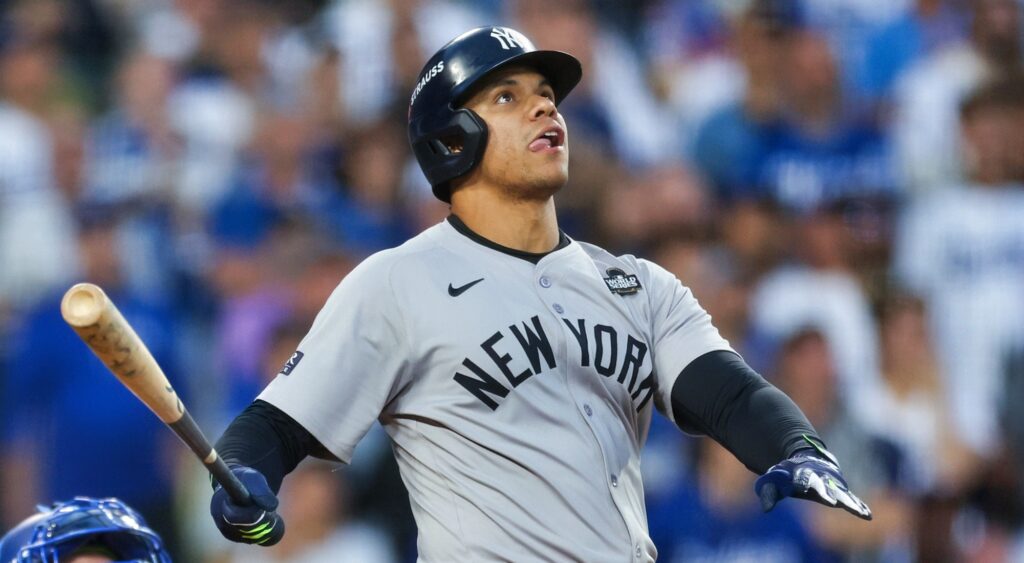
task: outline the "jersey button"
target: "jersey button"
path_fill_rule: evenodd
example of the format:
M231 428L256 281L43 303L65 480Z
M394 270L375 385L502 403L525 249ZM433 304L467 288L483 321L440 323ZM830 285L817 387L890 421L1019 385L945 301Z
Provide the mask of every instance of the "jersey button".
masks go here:
M637 559L641 558L642 554L642 549L640 544L637 544L635 548L635 555Z
M551 287L551 283L550 279L545 276L543 276L539 278L539 283L542 287L547 288Z
M593 411L589 404L584 404L584 410L586 414L588 417L592 416ZM613 479L614 481L614 476Z
M615 475L611 475L610 477L611 481L611 485L614 487L617 487L618 485L618 481L616 476Z
M556 313L560 314L564 313L564 309L561 305L557 303L553 305L553 309L554 309Z

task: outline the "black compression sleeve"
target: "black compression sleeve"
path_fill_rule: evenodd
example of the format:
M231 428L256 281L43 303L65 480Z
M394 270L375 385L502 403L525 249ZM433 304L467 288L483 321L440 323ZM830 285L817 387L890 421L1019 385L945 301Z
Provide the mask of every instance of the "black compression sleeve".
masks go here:
M226 463L233 465L244 465L255 469L264 475L273 491L278 492L284 476L291 472L307 455L329 456L322 444L294 419L273 405L261 400L256 400L237 416L217 442L215 448Z
M671 402L677 425L686 432L706 434L720 443L730 451L749 469L760 474L798 450L809 447L803 436L807 436L821 442L815 430L802 412L790 398L766 381L752 369L737 354L727 351L714 351L703 355L684 368L674 384L671 394Z

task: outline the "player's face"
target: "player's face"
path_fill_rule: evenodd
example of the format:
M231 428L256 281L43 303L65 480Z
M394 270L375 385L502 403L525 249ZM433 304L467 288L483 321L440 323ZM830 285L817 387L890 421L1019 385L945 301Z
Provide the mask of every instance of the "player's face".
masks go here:
M568 136L564 120L557 110L552 87L542 75L526 68L516 67L496 73L464 106L474 111L488 124L487 148L478 171L478 180L497 187L515 199L547 199L565 184L568 178Z
M94 554L84 554L72 556L68 563L110 563L115 562L113 558L107 556Z

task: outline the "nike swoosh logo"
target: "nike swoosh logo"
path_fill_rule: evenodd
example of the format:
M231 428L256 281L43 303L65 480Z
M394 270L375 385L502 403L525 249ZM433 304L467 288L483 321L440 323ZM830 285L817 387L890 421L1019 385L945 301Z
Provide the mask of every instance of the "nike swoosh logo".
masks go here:
M480 282L484 280L484 278L481 278L456 288L449 284L448 289L449 296L456 297L460 295L473 286Z

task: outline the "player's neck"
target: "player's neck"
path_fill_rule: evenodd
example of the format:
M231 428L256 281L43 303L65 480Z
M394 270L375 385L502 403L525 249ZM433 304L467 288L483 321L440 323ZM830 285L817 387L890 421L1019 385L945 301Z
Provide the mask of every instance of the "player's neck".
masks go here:
M478 198L453 198L452 212L473 232L493 242L511 249L534 253L549 252L557 246L559 241L559 233L553 198L548 198L545 202L525 201L503 201L499 203Z

